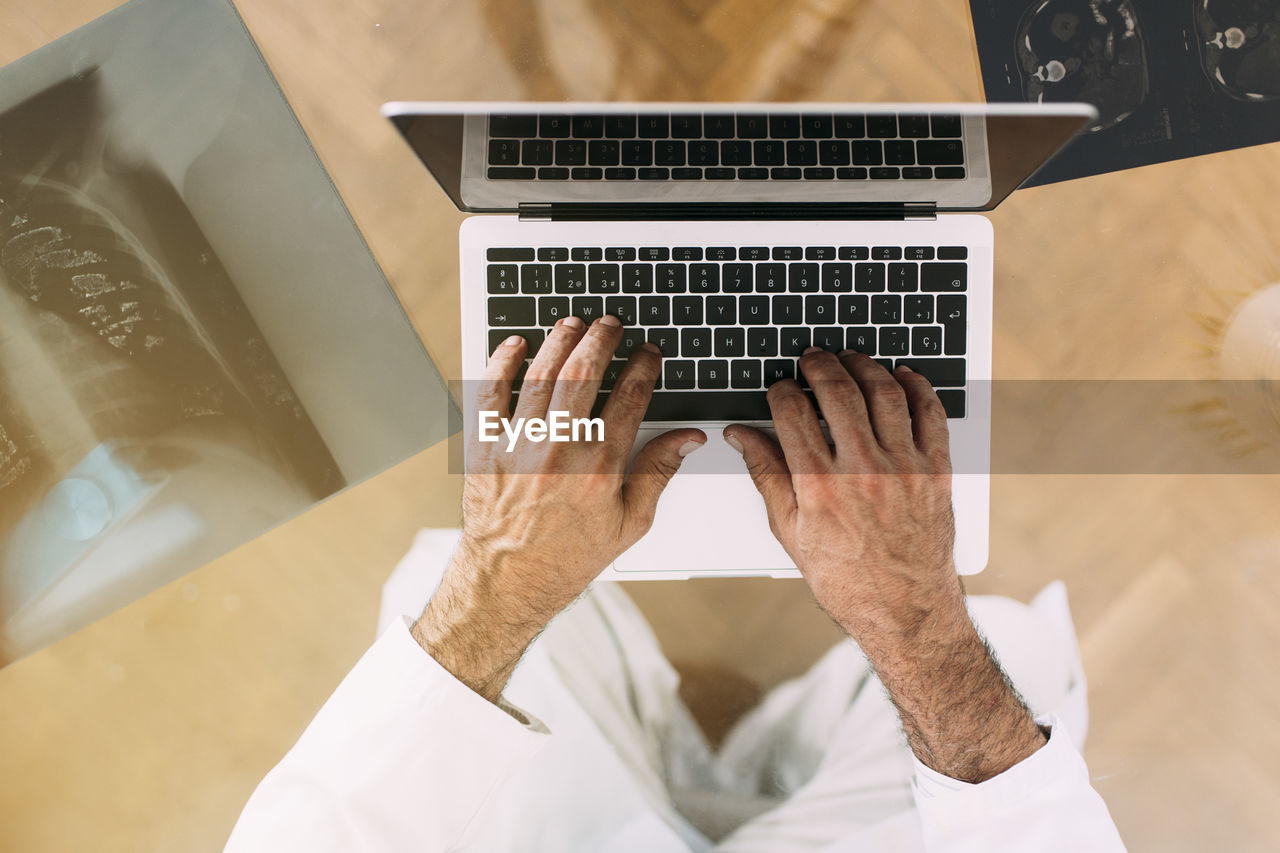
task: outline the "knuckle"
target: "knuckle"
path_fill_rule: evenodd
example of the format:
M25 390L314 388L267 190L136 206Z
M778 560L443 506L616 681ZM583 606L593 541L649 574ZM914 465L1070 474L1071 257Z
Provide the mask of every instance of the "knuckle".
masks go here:
M647 386L639 380L631 379L631 380L619 382L614 388L611 393L613 399L618 404L628 408L638 408L647 405L650 391Z
M876 405L890 407L906 407L906 398L901 388L893 383L877 382L868 390L867 395Z

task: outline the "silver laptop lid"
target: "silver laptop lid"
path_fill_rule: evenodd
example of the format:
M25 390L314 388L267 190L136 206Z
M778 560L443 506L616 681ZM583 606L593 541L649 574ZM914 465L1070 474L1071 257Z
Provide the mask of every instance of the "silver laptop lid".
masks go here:
M840 218L853 215L895 217L914 212L992 210L1095 117L1094 108L1080 103L1047 105L792 103L576 103L392 102L382 108L459 209L470 212L550 213L580 219L720 216L808 218Z

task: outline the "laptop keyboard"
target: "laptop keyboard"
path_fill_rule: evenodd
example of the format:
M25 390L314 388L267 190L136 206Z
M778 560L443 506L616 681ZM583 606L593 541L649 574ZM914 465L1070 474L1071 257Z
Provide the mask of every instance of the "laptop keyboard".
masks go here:
M623 320L623 340L601 383L603 395L613 386L630 352L647 341L656 344L664 356L663 370L646 421L770 420L764 389L784 377L802 380L796 360L809 345L836 352L849 348L868 354L890 370L902 363L930 379L951 419L965 417L967 295L967 248L954 246L656 247L489 248L486 267L489 353L511 333L528 340L530 360L555 322L571 314L589 323L610 312Z
M831 181L964 179L966 173L961 117L957 115L741 114L538 115L490 115L486 177L492 180L632 181L699 180L726 181L788 180Z

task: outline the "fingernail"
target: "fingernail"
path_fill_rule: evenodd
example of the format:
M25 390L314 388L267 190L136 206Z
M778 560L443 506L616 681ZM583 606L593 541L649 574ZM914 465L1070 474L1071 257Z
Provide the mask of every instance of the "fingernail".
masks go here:
M524 341L520 335L513 335L505 339L503 343L504 346L511 347L517 346Z
M913 372L911 368L904 364L901 364L896 366L895 370L909 373Z
M837 354L841 357L852 355L855 351L848 349L844 349Z
M816 352L820 352L823 350L819 347L811 346L802 351L802 355L805 355Z
M740 454L744 452L744 448L740 441L735 436L727 433L724 437L726 443Z
M560 321L560 324L567 328L579 330L585 327L584 322L579 318L575 316L570 316Z
M642 344L640 348L641 349L660 355L662 351L653 342L647 342Z
M692 453L702 446L702 442L692 441L686 441L678 450L678 455L681 457L685 457Z
M620 319L616 316L612 314L607 314L599 319L600 324L613 327L620 327L622 324Z

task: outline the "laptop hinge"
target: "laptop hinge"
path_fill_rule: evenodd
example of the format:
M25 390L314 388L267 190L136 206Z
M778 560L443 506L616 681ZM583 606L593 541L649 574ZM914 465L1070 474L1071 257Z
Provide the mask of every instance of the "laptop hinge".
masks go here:
M520 203L519 219L528 221L752 220L916 220L936 218L936 206L930 203L613 203Z

